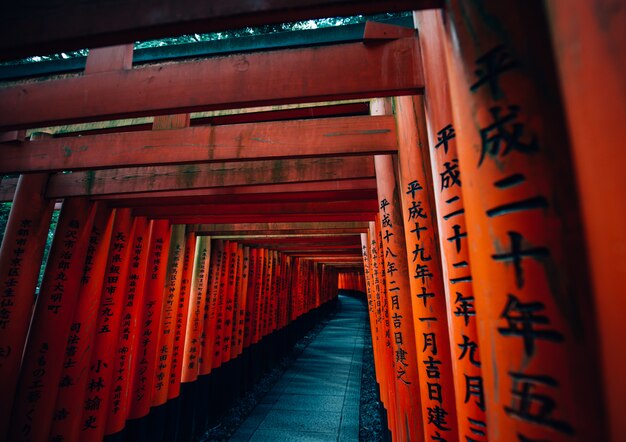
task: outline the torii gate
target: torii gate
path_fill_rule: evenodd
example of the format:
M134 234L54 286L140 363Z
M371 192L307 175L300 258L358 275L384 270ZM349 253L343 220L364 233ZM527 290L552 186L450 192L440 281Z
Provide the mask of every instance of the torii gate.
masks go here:
M14 202L0 253L1 302L0 367L2 406L0 433L10 440L122 438L124 426L166 413L169 434L189 435L176 424L182 412L169 406L176 397L190 405L185 388L225 367L240 367L245 356L335 298L338 281L367 289L378 380L393 440L623 440L623 358L616 348L624 335L612 281L626 273L623 256L626 245L620 224L625 206L612 200L625 187L619 180L624 154L611 147L624 107L623 67L616 61L623 52L623 10L606 11L596 2L548 5L489 1L479 5L458 1L308 1L295 6L276 0L253 7L242 1L202 9L194 2L152 3L138 0L131 5L58 3L53 11L23 3L11 4L0 22L0 59L93 45L82 72L69 74L56 66L34 82L21 71L0 86L0 173L22 175L0 182L0 200ZM199 32L333 15L416 9L410 27L368 22L355 37L329 43L322 30L309 32L309 44L251 47L227 54L176 53L167 60L144 53L146 64L133 64L132 40L181 32ZM54 202L63 199L61 215L36 306L31 303ZM201 428L207 418L200 414L187 418ZM91 123L133 118L130 123Z

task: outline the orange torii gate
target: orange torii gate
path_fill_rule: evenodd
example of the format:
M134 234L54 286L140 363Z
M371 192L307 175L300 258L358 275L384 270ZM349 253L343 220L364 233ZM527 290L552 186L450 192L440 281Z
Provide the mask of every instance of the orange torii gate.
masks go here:
M491 0L477 4L458 1L308 1L296 6L272 0L255 13L244 1L204 10L183 0L162 14L135 17L105 5L68 12L64 1L55 6L58 20L41 21L29 4L12 4L1 20L0 59L34 54L33 50L70 50L82 41L99 48L91 50L80 73L57 71L35 81L16 77L0 87L0 174L18 173L0 180L0 200L13 203L0 254L0 392L0 437L18 440L178 439L187 440L208 426L210 417L252 383L283 347L332 307L338 288L367 292L378 383L393 440L621 440L624 436L621 371L626 366L618 346L625 334L612 284L624 272L623 205L612 199L626 190L617 178L624 156L610 147L624 130L614 120L623 108L623 67L614 61L624 42L616 26L625 11L557 1L547 7ZM174 32L195 32L337 14L414 9L414 25L366 24L357 40L207 56L145 62L135 58L129 41ZM50 213L60 199L62 213L38 295L33 299ZM380 113L378 97L394 97ZM220 115L224 109L266 107ZM157 7L137 0L138 11Z

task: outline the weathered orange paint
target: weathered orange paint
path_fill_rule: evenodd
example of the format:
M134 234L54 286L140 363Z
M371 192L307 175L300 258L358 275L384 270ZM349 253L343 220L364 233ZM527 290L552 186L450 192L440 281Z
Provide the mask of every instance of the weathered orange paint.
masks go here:
M379 154L397 152L397 146L394 121L392 116L359 116L322 119L296 120L280 122L253 123L217 126L203 126L181 129L155 130L44 139L3 145L3 160L0 166L0 175L21 172L99 169L110 167L148 166L247 160Z
M77 302L82 273L96 208L94 204L83 198L65 200L63 204L41 287L36 303L30 327L15 398L8 437L9 440L43 440L47 438L50 431L57 392L63 368L64 352Z
M441 437L458 440L455 391L448 324L448 310L441 261L438 244L438 233L428 146L429 146L421 97L398 97L396 101L397 121L399 129L399 144L398 165L404 223L407 259L410 263L410 281L419 366L422 410L426 439ZM479 396L479 402L484 408L484 398Z
M138 318L143 300L145 283L147 272L149 237L149 223L147 219L142 217L134 217L134 233L129 245L131 247L128 274L125 290L121 327L115 352L114 375L111 380L112 384L110 390L109 407L107 411L105 434L111 434L121 431L124 427L128 412L129 399L132 387L132 366L135 362L134 356L137 346L139 322Z
M99 205L89 239L87 253L84 263L78 297L78 301L74 314L64 354L63 370L59 384L53 421L50 433L50 438L60 437L66 440L78 440L82 424L83 402L76 397L83 398L86 390L93 346L93 342L96 332L97 315L108 257L115 216L115 212L104 205Z
M254 328L254 322L256 302L256 292L255 288L256 284L256 275L258 255L258 249L254 248L250 248L249 253L249 271L246 294L246 304L244 326L243 348L247 348L251 343L253 338Z
M105 277L101 292L101 297L97 315L95 335L92 342L93 348L90 363L86 390L83 397L83 407L80 440L86 441L102 439L105 430L107 413L111 396L119 331L121 326L125 300L125 292L132 248L131 241L133 237L133 222L130 209L117 209L105 272Z
M477 441L487 441L485 398L474 395L482 383L482 376L474 300L477 295L473 290L466 222L464 213L447 219L447 213L463 209L462 180L458 172L458 159L448 84L443 78L447 78L447 68L443 43L445 37L442 11L415 11L414 19L421 36L420 43L423 59L428 61L424 66L424 74L430 85L425 91L425 100L414 97L414 107L398 109L399 113L416 114L416 121L421 123L425 120L428 131L428 141L422 124L418 124L419 140L423 146L429 146L433 188L437 210L437 222L439 229L439 244L443 266L444 283L448 307L448 322L456 396L456 407L459 435ZM426 112L424 117L422 100L426 107Z
M184 352L186 341L185 335L190 314L190 304L193 284L192 280L196 254L196 236L194 232L187 232L185 236L185 246L182 271L182 278L178 300L178 306L176 317L175 332L172 347L172 352L170 372L169 377L168 400L178 397L180 393L180 386L184 360Z
M213 349L211 358L211 367L216 368L220 366L222 362L222 351L224 331L224 320L228 294L226 290L228 282L228 262L230 254L229 245L229 241L225 241L217 240L215 245L221 252L221 257L219 265L216 270L219 271L219 277L216 296L215 320L213 340L207 339L206 344Z
M419 92L423 87L418 55L417 39L412 37L389 41L375 46L357 43L252 53L246 54L242 60L240 54L189 61L162 64L123 71L115 71L13 85L0 89L0 113L4 116L0 126L2 130L108 119L131 116L146 116L195 111L338 99L397 95ZM346 72L359 72L358 76L342 75ZM233 75L233 66L238 66L237 75ZM394 63L384 62L393 57Z
M201 352L199 374L204 375L210 373L213 367L213 363L214 345L216 329L216 323L218 312L220 273L220 268L222 264L223 250L223 246L222 241L217 240L213 240L211 247L211 255L209 271L209 285L207 288L207 299L205 307L205 318L201 342Z
M238 245L235 241L228 242L228 260L226 266L225 301L223 317L222 350L221 348L222 363L228 362L231 358L232 337L234 332L234 311L236 307L236 275L238 267L239 254L238 253Z
M0 360L0 397L4 398L0 403L0 435L7 434L11 415L11 411L24 347L33 306L33 296L36 286L52 213L55 202L43 199L48 179L48 174L20 175L0 250L0 277L2 293L1 297L3 306L0 310L0 350L4 356Z
M484 350L481 355L490 439L511 440L524 437L535 440L570 441L606 440L597 353L597 344L585 249L579 224L576 191L571 174L569 147L557 81L543 5L534 2L508 3L485 1L479 5L456 1L449 1L446 44L454 118L472 266L478 321L479 343Z
M407 254L403 229L403 217L399 192L391 156L375 156L375 164L377 176L381 231L383 242L379 253L383 260L386 278L385 282L388 300L391 340L394 356L394 374L396 386L396 398L398 402L396 436L398 440L424 441L424 426L414 410L420 410L420 392L421 388L418 370L418 357L414 324L418 318L414 318L411 306L412 300L407 259Z
M182 382L191 382L197 379L200 363L202 347L202 336L204 332L204 319L206 303L209 296L209 269L211 253L211 242L210 237L204 236L198 236L196 239L196 248L191 285L189 312L189 318L187 324L185 338L185 346L183 355Z
M152 220L149 243L146 281L144 287L143 300L141 304L141 311L140 322L138 326L138 341L132 371L132 387L129 406L129 419L136 419L146 416L150 410L155 370L157 363L157 347L159 331L159 324L163 303L163 291L166 282L167 260L170 248L171 226L167 221L159 220Z
M167 262L167 268L165 284L163 291L163 304L160 317L160 324L158 336L157 355L157 362L154 374L153 388L151 402L153 406L163 405L167 401L169 382L169 377L172 365L173 351L177 313L183 275L185 248L185 225L174 225L171 232L169 252Z

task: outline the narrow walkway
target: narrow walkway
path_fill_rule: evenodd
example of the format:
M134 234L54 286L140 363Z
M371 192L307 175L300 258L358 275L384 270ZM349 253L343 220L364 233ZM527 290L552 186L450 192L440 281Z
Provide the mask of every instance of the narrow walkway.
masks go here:
M367 310L359 300L340 295L340 305L336 314L253 411L231 439L235 442L252 441L292 442L325 441L358 441L359 427L359 408L362 358L364 335L367 330Z

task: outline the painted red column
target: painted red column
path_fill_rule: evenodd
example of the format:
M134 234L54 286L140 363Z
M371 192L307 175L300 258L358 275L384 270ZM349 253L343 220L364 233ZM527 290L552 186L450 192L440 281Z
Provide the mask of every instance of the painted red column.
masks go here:
M14 403L8 440L45 440L50 432L58 387L63 368L63 356L77 302L83 267L96 208L94 204L83 198L72 198L64 201L48 259L40 292L37 298L23 359L19 381Z
M381 229L383 240L382 248L379 252L383 259L389 308L390 329L394 359L396 386L396 395L398 399L398 421L397 436L399 440L424 440L424 426L416 410L420 410L420 381L418 371L418 357L414 324L419 318L413 318L410 281L403 227L403 217L399 191L397 187L392 156L375 156L375 162Z
M48 174L30 174L20 176L0 250L0 304L0 395L3 399L0 403L0 435L7 435L14 396L18 381L19 371L34 302L34 296L55 201L46 200L44 196L48 180Z
M223 248L223 243L219 240L213 240L211 247L211 257L209 271L209 285L207 289L207 299L205 307L205 317L204 328L201 341L201 354L199 372L200 375L204 375L209 374L212 368L216 327L216 323L218 312L219 291L220 277L220 268L222 264Z
M439 243L441 251L448 309L453 368L456 392L457 414L460 436L479 441L487 440L486 418L478 334L476 324L475 294L473 289L467 229L463 208L462 181L459 171L455 131L453 125L448 83L440 80L447 77L447 68L443 43L445 32L443 25L443 12L439 10L414 11L414 21L420 33L420 44L427 86L424 101L419 97L414 97L414 106L403 110L415 114L416 121L421 122L425 120L428 131L428 141L424 132L424 124L418 126L420 140L429 147L432 168L433 184L439 230ZM425 116L423 110L422 100L426 108Z
M137 345L139 321L138 317L143 299L148 259L149 224L145 217L134 217L133 237L130 242L130 259L128 265L128 277L126 283L121 326L115 351L114 375L113 376L106 422L105 434L107 435L119 432L124 428L128 413L129 398L132 387L131 370Z
M626 238L622 223L626 216L626 207L621 201L626 193L626 182L623 178L623 168L626 163L626 151L622 148L626 133L623 117L626 113L626 66L623 61L626 50L626 9L622 1L577 1L558 0L545 3L547 10L565 107L565 115L572 144L572 156L583 220L583 224L590 265L590 276L596 308L596 322L600 335L600 346L603 370L602 380L606 397L609 430L611 441L626 441L626 425L623 418L626 414L626 375L626 353L617 350L626 339L626 329L621 312L626 308L626 297L614 295L616 281L626 280Z
M585 247L580 226L576 190L573 184L569 145L549 40L543 3L535 2L469 2L448 1L446 42L454 118L474 284L479 335L487 410L489 436L493 440L533 440L574 441L605 440L604 414L597 354L597 342Z
M133 236L133 222L130 209L117 209L112 236L112 241L108 256L104 282L96 322L96 328L87 383L87 389L84 398L80 439L86 441L102 439L104 434L114 371L114 367L118 336L124 307L126 284L132 247L130 242Z
M244 327L243 347L246 348L252 343L253 328L256 302L256 293L255 289L256 281L256 272L258 249L254 248L250 248L249 255L249 268L248 283L246 299L246 307Z
M170 240L170 246L167 264L166 282L163 291L163 304L160 317L160 326L158 335L157 360L154 376L152 398L151 402L153 407L161 405L166 402L173 351L173 345L178 304L178 300L181 288L185 249L185 225L173 225Z
M232 241L228 243L228 260L226 266L226 284L224 288L225 292L225 299L223 323L222 344L221 352L222 364L229 361L231 358L232 336L234 332L234 313L236 306L236 274L238 266L238 244Z
M85 396L96 328L98 307L100 302L110 246L115 216L115 212L104 205L99 205L95 215L94 222L88 242L87 252L82 271L81 282L78 295L78 302L74 313L64 353L63 369L58 388L52 426L50 433L50 439L59 438L63 440L77 440L79 436L82 422L83 402L79 399Z
M221 261L219 267L219 281L218 290L216 296L216 303L215 322L213 340L207 340L207 345L213 347L211 366L214 369L222 365L222 351L224 331L224 320L228 294L227 295L228 275L228 263L230 254L229 241L220 241L216 241L216 245L221 251Z
M185 238L185 245L182 272L182 278L178 300L178 307L176 315L176 321L169 378L168 400L178 397L180 393L180 387L183 365L185 342L186 344L186 333L190 309L190 299L193 285L192 280L196 254L196 236L194 232L187 232Z
M146 416L150 410L154 378L157 362L157 349L161 313L163 304L163 292L166 282L167 258L170 246L171 226L168 220L152 220L149 243L147 271L140 317L138 341L132 371L132 388L129 406L129 419L136 419Z
M211 257L210 244L210 237L204 236L200 236L196 238L196 247L191 284L189 315L185 337L185 347L183 355L182 382L194 382L197 378L199 365L199 360L201 353L201 337L204 331L204 322L205 308L208 296L210 255Z

